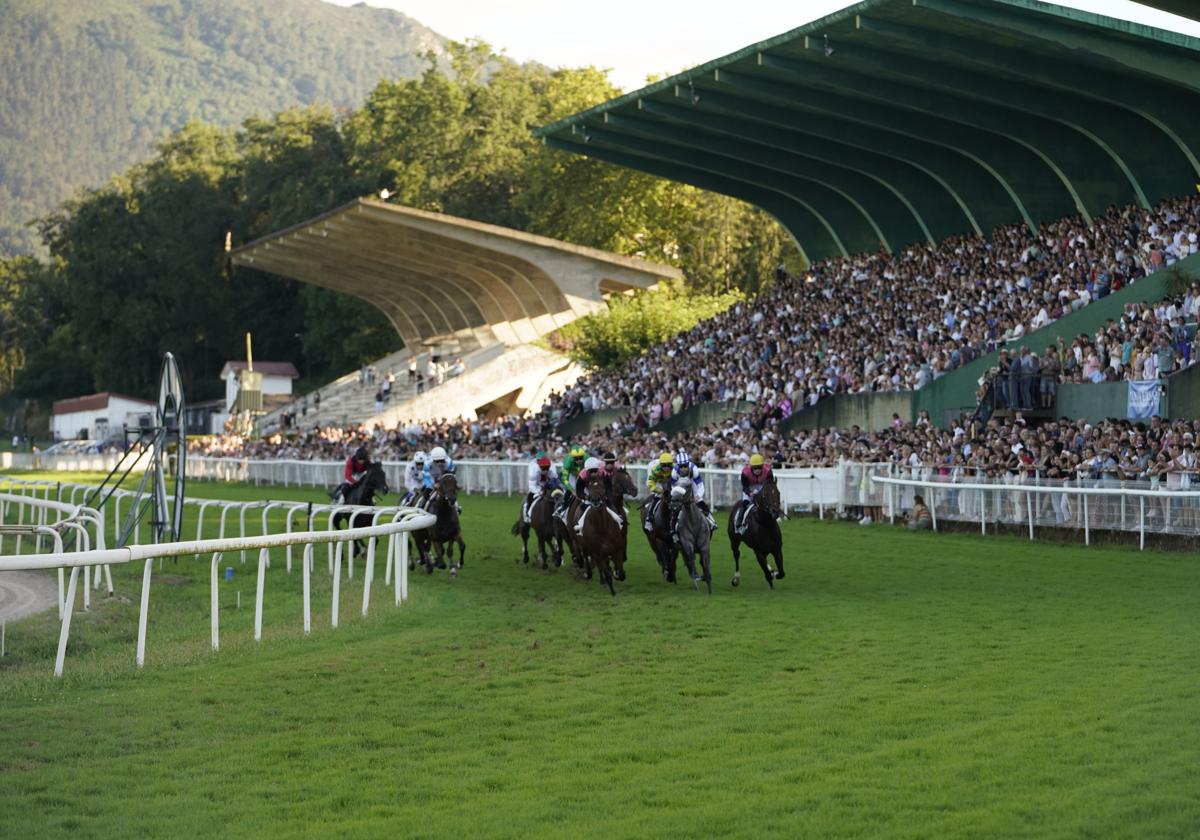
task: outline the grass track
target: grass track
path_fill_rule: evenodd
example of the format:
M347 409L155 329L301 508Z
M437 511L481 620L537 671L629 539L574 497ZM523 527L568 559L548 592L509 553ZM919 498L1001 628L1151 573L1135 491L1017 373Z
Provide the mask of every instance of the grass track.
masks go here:
M135 569L118 573L118 599L100 603L74 626L65 681L51 680L54 622L42 617L8 629L13 654L0 671L0 837L181 835L423 837L898 836L1195 837L1200 827L1200 584L1193 556L1026 543L1018 539L926 534L807 521L784 523L789 576L771 593L753 567L734 591L727 544L715 551L716 590L712 598L661 582L642 540L635 535L628 579L613 599L597 585L513 565L519 543L507 533L517 507L512 499L466 499L467 568L459 581L414 575L411 604L394 610L379 575L371 617L361 619L359 577L346 588L341 629L328 630L328 578L318 561L313 636L300 636L299 573L287 577L278 556L268 577L264 643L251 641L253 568L228 557L244 599L240 614L224 592L221 653L208 652L207 562L168 563L153 593L146 671L133 669ZM317 499L315 492L192 484L193 494Z

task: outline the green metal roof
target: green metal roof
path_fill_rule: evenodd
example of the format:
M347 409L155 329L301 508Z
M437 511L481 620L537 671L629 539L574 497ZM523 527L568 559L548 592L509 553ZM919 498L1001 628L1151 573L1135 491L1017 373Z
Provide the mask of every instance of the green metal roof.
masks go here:
M1110 204L1150 204L1191 190L1200 179L1200 39L1032 0L868 0L537 130L548 145L741 198L771 212L787 227L809 259L886 249L1022 221L1030 226L1067 215L1100 216Z

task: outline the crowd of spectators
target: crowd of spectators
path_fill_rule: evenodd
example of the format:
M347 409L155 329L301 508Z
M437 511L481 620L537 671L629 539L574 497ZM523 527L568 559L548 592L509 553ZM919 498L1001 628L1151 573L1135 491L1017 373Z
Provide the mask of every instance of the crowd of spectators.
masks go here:
M917 389L981 355L1004 346L1019 348L1028 334L1159 269L1200 250L1200 196L1166 201L1151 210L1114 207L1088 227L1078 216L1044 225L1036 235L1024 226L1001 227L990 237L952 237L935 246L915 244L892 256L884 253L826 260L814 265L805 278L783 276L767 291L655 347L616 370L593 373L548 401L544 410L557 420L603 408L626 408L641 427L649 427L694 404L710 400L742 400L770 404L785 415L833 394ZM1139 340L1157 342L1162 331L1138 320L1149 332ZM1066 375L1085 378L1086 355Z

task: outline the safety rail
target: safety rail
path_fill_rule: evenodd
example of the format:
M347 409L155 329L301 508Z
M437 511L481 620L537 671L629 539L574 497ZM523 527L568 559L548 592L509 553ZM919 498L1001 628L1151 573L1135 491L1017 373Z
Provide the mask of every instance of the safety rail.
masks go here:
M1170 490L1147 487L1112 486L1101 480L1084 487L1067 480L1055 484L1008 481L986 482L953 482L896 476L869 475L870 483L884 486L885 499L873 499L870 506L887 508L889 517L893 522L898 509L911 509L917 489L927 494L924 500L930 511L933 529L937 530L939 520L979 523L982 534L986 535L988 524L1027 526L1030 541L1035 538L1035 527L1049 527L1083 529L1085 545L1090 545L1092 530L1139 533L1139 549L1144 550L1146 533L1200 537L1200 490Z
M396 535L430 527L435 519L432 514L406 506L372 507L265 500L246 502L205 499L185 499L185 504L198 506L196 540L157 544L133 544L118 548L104 548L104 517L93 509L49 499L50 494L77 496L94 488L87 485L5 477L0 484L23 491L19 493L0 493L0 524L16 505L19 517L28 508L39 511L40 522L0 525L0 544L8 536L36 537L35 553L0 556L0 570L58 569L59 575L58 607L61 623L54 675L61 677L81 568L84 572L83 609L89 609L90 571L95 566L105 570L110 594L113 590L110 566L144 560L136 660L139 669L144 666L152 564L155 559L212 553L210 569L212 649L219 650L218 566L224 554L236 552L259 551L255 609L255 640L261 640L266 571L270 566L269 549L286 548L287 572L292 572L293 548L302 545L303 595L303 624L305 635L311 631L311 576L314 566L314 546L326 544L333 586L331 626L338 627L343 564L352 580L356 541L368 540L364 566L362 614L367 615L379 539L387 539L384 586L394 585L396 605L408 600L408 538L395 539ZM220 535L215 539L201 539L204 511L215 506L221 508ZM372 516L370 526L334 529L334 518L339 514ZM247 535L246 512L261 509L262 534ZM284 517L285 532L270 533L268 515L277 508ZM239 536L225 537L227 519L231 511L237 511ZM73 551L64 551L63 530L77 535ZM303 512L306 531L293 530L297 516ZM49 538L54 551L41 553L41 538ZM328 531L310 530L313 522L324 522ZM72 570L63 592L63 571ZM62 518L50 522L49 513L61 514ZM101 575L97 572L94 585L99 587ZM87 526L96 537L94 548Z
M269 485L312 487L333 487L343 479L344 462L289 459L218 458L188 455L188 471L190 479L245 482ZM804 509L816 510L823 516L826 509L840 504L839 470L835 467L775 471L783 503L789 510ZM462 492L488 495L524 495L527 490L529 461L464 459L455 461L456 473ZM741 498L740 469L706 467L701 470L706 486L706 498L711 505L729 508ZM406 461L384 461L383 466L390 486L403 487ZM646 488L646 465L626 465L638 488Z

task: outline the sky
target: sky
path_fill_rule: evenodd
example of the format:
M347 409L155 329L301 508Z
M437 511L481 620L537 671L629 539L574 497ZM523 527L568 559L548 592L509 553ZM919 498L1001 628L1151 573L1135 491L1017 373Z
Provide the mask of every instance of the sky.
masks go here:
M799 26L851 4L845 0L696 0L684 3L643 0L606 0L596 3L573 0L368 0L368 5L397 9L452 40L478 37L518 61L535 60L552 67L589 65L611 69L610 79L626 92L645 86L647 75L671 75ZM1057 0L1059 4L1181 32L1200 37L1200 23L1153 10L1127 0ZM348 6L360 0L326 0Z

